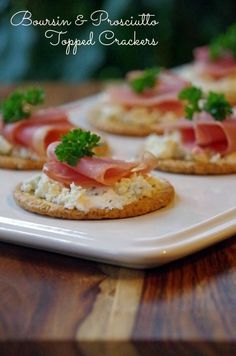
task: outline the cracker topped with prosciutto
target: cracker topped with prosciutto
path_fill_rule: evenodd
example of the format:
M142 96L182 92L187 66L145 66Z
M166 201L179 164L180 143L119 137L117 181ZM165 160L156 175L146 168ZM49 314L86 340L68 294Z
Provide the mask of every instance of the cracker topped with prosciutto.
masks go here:
M170 203L174 196L174 188L165 180L152 176L150 172L156 164L156 160L150 153L145 155L141 160L133 162L94 156L93 150L99 143L100 139L97 135L77 129L62 137L62 141L50 144L47 150L48 159L41 173L19 184L14 191L14 198L21 207L32 212L59 218L72 219L106 219L132 217L148 213L164 207Z
M90 111L89 118L93 126L101 130L116 134L135 136L145 136L153 132L163 133L163 126L175 123L179 117L183 114L183 104L178 98L179 91L188 85L188 82L177 75L169 71L157 68L153 68L142 71L135 71L128 74L125 84L118 84L108 87Z
M144 149L154 154L158 160L157 169L174 173L197 174L225 174L236 173L236 117L230 105L222 94L211 92L205 97L200 88L193 87L183 90L179 96L189 100L186 104L186 117L182 119L175 125L166 132L164 136L152 135L145 142Z
M227 31L216 38L207 46L198 47L193 51L194 59L193 63L185 67L180 71L180 75L194 84L194 85L202 87L205 92L214 91L224 94L229 102L234 105L236 104L236 24L233 24Z
M75 128L73 124L69 121L69 116L67 110L60 108L41 109L31 113L31 107L42 102L43 93L41 89L30 89L25 92L17 91L10 95L3 103L0 121L0 168L16 169L25 170L41 169L46 160L46 149L51 142L59 140L62 135ZM103 141L101 146L96 149L102 154L106 154L107 150L107 146Z

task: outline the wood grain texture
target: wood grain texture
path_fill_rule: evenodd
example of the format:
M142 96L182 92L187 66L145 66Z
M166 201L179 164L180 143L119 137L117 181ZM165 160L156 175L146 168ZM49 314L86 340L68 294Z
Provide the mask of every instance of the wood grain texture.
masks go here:
M77 355L88 356L132 356L173 355L230 356L235 354L236 344L236 236L196 254L162 267L146 271L137 271L94 263L46 252L0 243L0 355L72 356ZM81 93L79 86L51 85L46 86L50 96L51 104L73 100ZM7 91L2 89L0 95Z
M15 349L23 347L26 351L39 350L44 353L57 354L58 349L62 355L129 355L133 356L144 355L156 355L157 348L160 355L233 355L236 343L236 299L235 294L236 282L236 237L196 254L163 267L146 271L138 271L104 265L26 248L1 244L0 261L0 348Z

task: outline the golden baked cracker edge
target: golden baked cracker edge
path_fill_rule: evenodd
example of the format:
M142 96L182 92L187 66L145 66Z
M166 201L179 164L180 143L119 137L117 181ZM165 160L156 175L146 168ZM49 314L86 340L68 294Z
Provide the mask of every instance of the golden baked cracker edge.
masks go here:
M21 170L38 170L42 169L43 166L46 161L46 158L40 158L36 160L33 160L29 158L18 157L9 155L0 155L0 168L6 169ZM94 149L96 155L101 156L105 156L109 155L110 151L109 145L105 140L102 144Z
M32 159L17 157L5 155L0 155L0 168L6 169L21 170L40 170L43 166L45 162L45 159L32 160Z
M115 219L133 217L145 214L159 209L168 205L174 197L175 192L171 184L164 180L163 185L163 189L156 189L152 197L144 197L125 206L121 209L116 208L111 210L105 209L91 209L87 212L82 212L75 209L67 209L57 204L45 201L45 199L37 198L31 193L22 192L20 189L21 184L16 187L13 193L14 198L17 204L26 210L35 213L52 217L59 218L76 220L88 220L111 219Z
M222 159L220 162L206 162L192 161L172 159L163 159L158 161L156 168L158 170L167 172L171 173L175 173L195 175L216 175L231 174L236 173L236 164L230 163Z

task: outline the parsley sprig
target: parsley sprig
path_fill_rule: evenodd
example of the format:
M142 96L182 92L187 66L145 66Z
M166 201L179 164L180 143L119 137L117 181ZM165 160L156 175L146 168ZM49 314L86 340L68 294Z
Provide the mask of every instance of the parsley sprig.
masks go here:
M179 94L179 99L187 101L187 103L185 107L185 111L186 117L191 120L194 114L194 113L202 111L199 105L199 102L202 97L203 94L201 89L193 86L192 87L188 87L183 89Z
M203 107L204 110L210 114L218 121L222 121L227 117L232 114L233 110L232 111L232 107L223 94L221 94L213 92L209 92L209 93Z
M129 83L133 91L138 92L136 93L141 93L147 88L151 88L155 86L157 78L160 73L160 68L158 67L153 67L155 68L151 68L144 70L142 74L130 80L130 83Z
M222 121L226 119L233 112L232 107L223 94L219 93L209 92L206 96L201 89L193 86L189 87L183 89L179 94L179 99L186 101L185 112L186 118L190 120L192 119L194 114L204 111L212 115L216 121Z
M81 158L86 156L90 157L94 155L93 149L99 145L100 138L98 135L94 134L89 131L84 131L78 128L73 130L62 136L61 143L55 148L55 153L59 161L68 163L71 166L75 166Z
M213 61L219 58L226 52L230 52L233 56L234 57L236 57L236 24L235 24L231 26L230 26L228 30L224 33L215 38L210 44L209 47L210 53L210 57Z
M31 114L32 106L40 104L44 101L44 90L40 88L30 88L26 91L22 91L16 90L11 94L2 102L0 106L0 110L2 114L3 120L6 123L13 123L22 119L28 118Z

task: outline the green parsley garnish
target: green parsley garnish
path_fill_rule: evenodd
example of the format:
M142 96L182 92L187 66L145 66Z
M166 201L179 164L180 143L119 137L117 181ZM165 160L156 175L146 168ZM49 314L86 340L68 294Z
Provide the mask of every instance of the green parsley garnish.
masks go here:
M236 24L233 24L226 32L226 33L220 35L211 42L209 46L210 53L210 57L213 61L221 57L225 52L230 52L235 58L236 56Z
M55 153L59 161L68 163L71 166L75 166L81 158L86 156L90 157L94 155L93 149L99 145L100 138L98 135L94 134L89 131L84 131L78 128L69 132L65 135L62 136L61 143L55 148Z
M213 92L209 92L209 93L205 102L202 109L209 113L218 121L222 121L233 112L232 107L227 100L226 100L224 95L222 94L217 93Z
M151 88L155 86L157 78L160 72L160 68L159 67L155 67L153 68L152 68L144 70L142 74L130 80L130 85L134 92L141 93L147 88Z
M12 123L28 117L30 116L32 107L33 106L40 104L44 101L44 90L40 88L30 88L25 91L20 91L16 90L11 94L1 103L0 110L2 114L4 123Z
M232 107L223 94L212 92L210 92L205 96L201 89L193 86L192 87L184 88L178 95L179 99L186 101L185 112L186 118L191 120L194 114L204 111L212 115L216 121L223 121L227 117L232 114Z
M188 87L183 89L179 94L179 99L184 100L185 100L188 102L185 107L185 111L186 117L191 120L195 112L200 112L201 110L199 103L200 99L202 99L203 93L201 89L197 87L191 86L193 87Z

